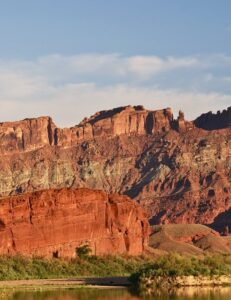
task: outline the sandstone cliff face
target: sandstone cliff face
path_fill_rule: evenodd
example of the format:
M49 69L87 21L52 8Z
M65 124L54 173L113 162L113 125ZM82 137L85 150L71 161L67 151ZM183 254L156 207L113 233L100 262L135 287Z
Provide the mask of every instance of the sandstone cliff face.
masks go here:
M48 145L53 146L53 145L65 147L73 146L82 141L90 140L97 137L106 138L124 134L148 134L168 131L173 125L173 114L170 108L158 111L147 111L141 106L131 107L133 106L127 106L108 111L103 111L96 114L88 119L84 119L80 124L74 127L61 129L56 127L50 117L42 117L35 119L27 119L17 122L8 122L0 124L0 150L2 154L5 154L18 152L35 150Z
M75 190L65 189L60 190L52 190L44 191L1 199L0 206L0 254L13 254L36 255L48 257L56 256L61 257L75 257L76 253L76 248L88 243L92 250L92 254L100 255L107 254L122 254L137 255L142 254L147 243L149 231L148 222L143 211L136 203L125 196L121 196L114 194L108 195L101 191L94 191L86 189L79 189Z
M55 135L56 145L61 146L69 146L83 140L88 140L99 137L104 138L112 137L117 135L126 134L146 134L157 133L169 130L173 124L173 114L170 108L158 111L147 111L141 106L131 107L133 106L127 106L108 111L99 112L88 119L84 119L79 125L70 129L57 129Z
M2 196L53 188L72 187L72 188L85 187L104 190L109 193L115 192L128 195L143 205L147 211L152 224L167 223L190 223L213 224L216 229L223 230L224 226L229 225L231 230L231 142L230 115L230 108L223 114L218 114L219 124L226 124L219 127L227 126L222 129L211 130L211 120L202 116L203 122L197 120L192 122L186 121L182 112L175 121L170 108L158 111L149 111L140 106L136 107L129 106L104 112L100 112L72 128L60 129L56 127L50 118L42 118L12 123L2 123L0 127L1 132L0 139L0 192Z
M50 117L41 117L36 119L27 119L22 121L14 122L10 122L0 123L0 153L3 154L17 153L21 151L31 151L45 146L46 145L53 145L53 131L55 126Z

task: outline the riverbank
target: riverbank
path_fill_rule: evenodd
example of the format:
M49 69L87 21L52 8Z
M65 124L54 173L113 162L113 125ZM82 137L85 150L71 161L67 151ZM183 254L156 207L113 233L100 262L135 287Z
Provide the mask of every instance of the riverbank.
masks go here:
M118 257L110 256L100 257L92 256L82 253L74 259L53 259L16 257L0 256L0 288L9 287L29 286L76 287L86 286L91 287L105 287L128 286L132 283L133 287L138 287L140 291L144 291L157 288L169 288L181 286L206 286L231 285L231 255L218 255L199 257L185 257L178 254L171 254L156 258L154 257Z
M0 281L0 289L11 288L38 288L36 287L45 288L75 288L79 287L96 288L101 288L105 289L110 288L121 288L130 286L131 282L129 281L129 277L122 276L120 277L87 277L83 278L51 279L40 279L18 280L12 280Z
M139 291L150 294L156 292L157 289L162 289L166 290L174 288L183 287L206 286L223 286L227 285L231 286L231 264L230 255L221 255L207 256L199 258L195 257L184 257L178 254L170 254L159 258L152 263L145 266L131 276L131 280L134 286L137 286Z
M189 275L191 276L170 276L166 277L162 276L153 276L148 277L148 276L141 278L139 285L141 291L148 293L154 293L157 289L166 290L178 288L193 287L216 287L231 286L231 275L201 276L195 276Z

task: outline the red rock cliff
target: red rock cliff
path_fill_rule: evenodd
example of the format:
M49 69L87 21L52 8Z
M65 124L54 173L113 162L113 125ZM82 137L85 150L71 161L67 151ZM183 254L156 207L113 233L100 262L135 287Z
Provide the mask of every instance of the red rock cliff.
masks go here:
M147 134L158 133L167 131L171 129L173 125L173 114L170 108L157 111L150 111L146 110L141 106L128 106L107 111L103 111L96 114L88 119L84 119L80 124L74 127L61 129L56 127L50 117L42 117L35 119L26 119L22 121L14 122L6 122L0 124L0 153L4 154L25 151L35 150L47 145L55 145L67 147L75 145L77 143L99 137L111 137L123 134Z
M56 129L55 136L56 144L60 146L69 146L74 144L83 140L87 140L99 137L111 137L126 134L126 135L133 134L148 134L164 132L170 130L173 125L173 114L170 108L157 111L149 111L140 106L127 106L107 111L103 111L96 114L89 118L84 119L78 126L72 128L60 129Z
M26 119L22 121L14 122L10 122L0 123L0 154L8 154L23 151L31 151L45 146L46 145L52 145L54 142L54 130L55 126L50 117L41 117L36 119Z
M148 222L142 209L136 203L125 196L121 196L114 194L108 195L101 191L95 191L87 189L69 190L71 189L64 189L60 190L49 190L0 199L0 254L11 254L36 255L48 257L56 256L69 257L74 257L76 254L76 248L86 243L90 245L93 254L99 255L108 254L122 254L137 255L142 254L147 243L149 232Z
M1 123L0 128L0 195L4 196L46 189L55 189L65 187L79 188L84 187L103 190L109 193L115 193L126 194L142 204L147 211L152 224L167 223L187 223L216 224L221 230L228 225L231 232L231 143L230 108L219 114L209 114L210 118L203 116L193 122L186 121L183 112L179 112L179 116L175 121L170 108L157 111L145 110L142 106L134 107L129 106L106 111L100 112L82 122L74 128L58 129L48 117L9 123Z

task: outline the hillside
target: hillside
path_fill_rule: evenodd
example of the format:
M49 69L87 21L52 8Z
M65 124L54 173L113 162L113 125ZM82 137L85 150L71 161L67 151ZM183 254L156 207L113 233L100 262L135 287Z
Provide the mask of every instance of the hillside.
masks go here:
M152 227L152 231L149 242L150 246L164 253L176 252L180 254L187 255L191 255L200 256L206 253L211 253L215 254L222 253L231 253L231 248L230 237L224 237L219 235L219 233L211 229L206 226L198 224L169 224L167 225L156 225Z

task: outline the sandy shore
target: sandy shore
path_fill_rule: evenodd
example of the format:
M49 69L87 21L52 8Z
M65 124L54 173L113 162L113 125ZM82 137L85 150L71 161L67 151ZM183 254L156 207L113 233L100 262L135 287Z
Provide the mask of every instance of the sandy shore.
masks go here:
M45 286L54 287L70 287L79 286L98 287L102 288L121 287L126 287L130 285L130 283L128 279L128 277L108 277L100 278L94 277L96 278L88 277L90 278L85 277L87 278L81 278L59 279L38 279L20 280L4 281L0 281L0 290L1 288L20 287L47 287Z

